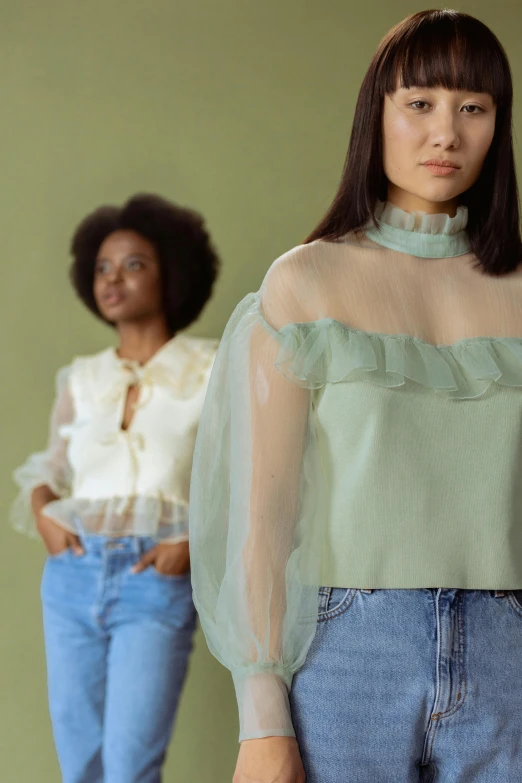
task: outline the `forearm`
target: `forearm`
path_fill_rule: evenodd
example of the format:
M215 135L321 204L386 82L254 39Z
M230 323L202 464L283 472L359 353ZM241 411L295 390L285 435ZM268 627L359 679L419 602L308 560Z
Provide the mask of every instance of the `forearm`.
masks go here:
M49 486L45 485L40 485L33 490L31 496L31 507L36 520L38 519L44 506L58 498L58 496L53 492Z

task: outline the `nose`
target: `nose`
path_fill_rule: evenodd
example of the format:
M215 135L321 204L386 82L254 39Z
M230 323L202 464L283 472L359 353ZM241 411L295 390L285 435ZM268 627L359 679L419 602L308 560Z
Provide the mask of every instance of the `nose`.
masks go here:
M434 113L431 139L434 146L444 150L451 149L456 149L460 146L459 123L459 117L460 115L449 109L442 109L438 112Z
M117 264L113 264L110 268L105 276L105 279L108 284L113 284L121 281L122 275L121 265Z

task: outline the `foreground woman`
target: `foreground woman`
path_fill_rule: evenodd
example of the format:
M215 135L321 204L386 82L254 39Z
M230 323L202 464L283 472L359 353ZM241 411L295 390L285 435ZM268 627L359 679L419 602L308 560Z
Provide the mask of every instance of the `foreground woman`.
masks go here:
M260 290L240 303L228 326L215 364L196 447L192 492L191 537L195 599L212 651L233 673L241 717L241 747L234 783L308 783L418 783L493 783L519 779L522 762L522 657L519 650L522 627L522 286L519 217L511 135L512 83L506 55L492 32L476 19L451 11L425 11L405 20L386 36L373 59L360 91L345 171L331 209L307 241L272 265ZM213 442L223 444L218 455L209 452Z

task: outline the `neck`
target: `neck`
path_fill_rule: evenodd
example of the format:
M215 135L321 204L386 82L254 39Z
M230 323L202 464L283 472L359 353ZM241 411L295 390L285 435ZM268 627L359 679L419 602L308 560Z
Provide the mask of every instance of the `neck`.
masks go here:
M119 323L117 327L119 341L117 353L120 358L136 361L140 364L146 364L157 351L161 349L171 338L166 322L162 318L144 323Z
M450 217L455 217L457 213L458 201L454 199L447 201L435 202L421 198L398 187L391 183L388 184L387 201L405 211L411 213L419 211L428 214L446 214Z

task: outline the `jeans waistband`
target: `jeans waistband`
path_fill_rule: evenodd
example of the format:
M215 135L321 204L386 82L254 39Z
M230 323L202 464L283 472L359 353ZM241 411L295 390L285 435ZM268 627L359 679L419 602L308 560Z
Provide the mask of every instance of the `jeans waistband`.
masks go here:
M140 555L149 549L157 543L154 538L147 536L129 536L117 537L97 535L81 535L80 540L86 552L100 553L104 551L120 551Z
M505 597L507 590L493 590L486 590L482 591L491 593L494 598L501 598ZM371 594L377 590L375 589L367 589L359 588L360 592L367 594Z

